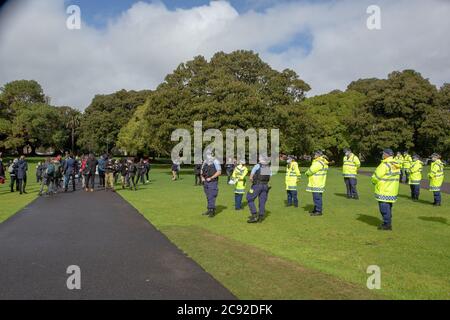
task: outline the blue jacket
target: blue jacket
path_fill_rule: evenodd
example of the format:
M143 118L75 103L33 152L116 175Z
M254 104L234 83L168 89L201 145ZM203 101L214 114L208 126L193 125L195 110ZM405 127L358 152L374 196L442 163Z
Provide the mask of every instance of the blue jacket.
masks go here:
M63 169L65 174L71 174L76 173L77 165L77 164L76 160L72 158L69 158L65 160Z
M19 179L23 179L26 177L26 173L28 169L28 165L26 161L27 160L19 160L17 166L17 178Z

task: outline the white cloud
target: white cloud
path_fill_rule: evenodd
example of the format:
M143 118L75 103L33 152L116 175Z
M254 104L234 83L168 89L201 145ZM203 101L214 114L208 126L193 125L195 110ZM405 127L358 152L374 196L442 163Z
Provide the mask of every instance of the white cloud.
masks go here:
M335 89L344 89L350 81L363 77L384 77L393 70L414 68L437 85L450 81L450 42L447 35L450 30L450 2L439 0L423 1L419 0L377 1L382 11L382 31L369 31L366 27L366 8L372 1L343 1L328 3L282 3L262 12L250 11L241 15L227 2L212 2L208 5L182 10L170 11L160 3L151 4L140 2L109 23L105 29L98 30L84 23L81 30L67 30L64 0L18 0L14 6L5 7L0 16L0 85L16 79L35 79L41 83L54 104L76 106L83 110L96 93L108 93L122 89L153 89L180 63L200 54L210 57L217 51L231 51L237 49L252 49L260 53L261 57L277 69L292 68L313 87L311 94L323 93ZM306 30L313 35L312 51L306 54L304 48L291 47L286 52L274 53L269 51L270 47L287 41L296 34Z

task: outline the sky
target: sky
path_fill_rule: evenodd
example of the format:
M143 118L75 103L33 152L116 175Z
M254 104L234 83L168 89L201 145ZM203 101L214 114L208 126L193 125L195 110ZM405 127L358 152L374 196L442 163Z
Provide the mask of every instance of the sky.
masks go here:
M0 10L0 86L17 79L33 79L39 82L53 105L68 105L84 110L96 94L108 94L122 89L131 90L154 89L181 63L200 55L210 58L217 51L229 52L240 49L252 50L277 70L292 69L313 88L307 96L326 93L335 89L344 90L351 81L371 77L385 78L394 70L415 69L437 86L450 81L450 43L448 35L450 30L450 0L246 0L213 1L199 0L147 0L143 1L125 0L10 0ZM81 12L81 30L69 30L66 25L68 5L79 5ZM368 30L366 22L370 15L367 11L368 5L377 4L381 11L381 30Z

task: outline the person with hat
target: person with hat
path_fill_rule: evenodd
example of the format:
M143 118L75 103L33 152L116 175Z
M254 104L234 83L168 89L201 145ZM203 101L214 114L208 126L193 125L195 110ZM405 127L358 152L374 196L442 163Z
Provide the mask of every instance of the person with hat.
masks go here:
M250 223L259 223L263 221L265 217L265 205L267 201L268 197L268 193L270 189L269 184L270 179L271 175L272 175L268 157L261 155L259 158L259 163L254 166L251 171L250 176L250 181L252 182L252 186L248 192L246 197L248 202L249 209L251 214L247 222ZM259 213L257 210L255 204L255 200L259 197Z
M417 201L419 200L420 190L420 185L422 178L423 163L422 162L419 155L415 154L414 154L412 158L413 161L411 166L410 171L409 183L411 191L411 197L413 201Z
M392 208L398 197L399 183L399 177L401 168L400 164L395 161L393 157L394 153L391 149L384 149L382 155L383 159L372 176L372 182L375 187L375 197L379 205L379 209L383 219L383 223L377 228L380 230L392 230Z
M204 191L205 195L207 199L207 211L202 214L211 218L215 216L216 212L216 199L218 195L218 180L222 170L221 165L218 159L216 159L212 151L206 150L206 158L202 164L201 173L201 178L203 183Z
M298 164L293 156L288 156L287 161L286 174L285 181L287 196L287 207L294 205L297 209L298 205L298 197L297 184L299 179L301 175Z
M359 199L356 187L357 183L357 172L361 164L359 158L355 155L354 155L350 149L344 149L343 168L342 167L344 180L346 186L347 194L347 199Z
M412 159L411 155L409 155L408 151L404 151L403 156L403 166L405 177L405 183L408 184L409 182L410 171L412 163Z
M245 165L245 160L243 159L238 162L238 164L234 169L229 183L233 182L235 186L235 210L241 210L242 208L242 200L246 190L246 177L248 173L248 169Z
M430 171L428 175L429 179L430 179L429 190L433 192L434 198L433 206L441 206L441 194L440 190L444 180L444 165L441 160L441 156L437 153L433 153L431 156L432 162Z
M314 205L314 209L310 213L311 216L321 216L323 213L323 193L325 190L326 181L329 163L322 151L316 151L313 156L313 160L311 165L309 169L305 173L308 178L308 183L306 191L312 193Z

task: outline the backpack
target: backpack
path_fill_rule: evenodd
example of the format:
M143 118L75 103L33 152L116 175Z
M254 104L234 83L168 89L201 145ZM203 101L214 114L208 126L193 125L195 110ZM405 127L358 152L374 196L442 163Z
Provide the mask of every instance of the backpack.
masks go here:
M54 176L55 172L55 165L53 163L49 163L47 166L46 172L47 176L52 177Z

